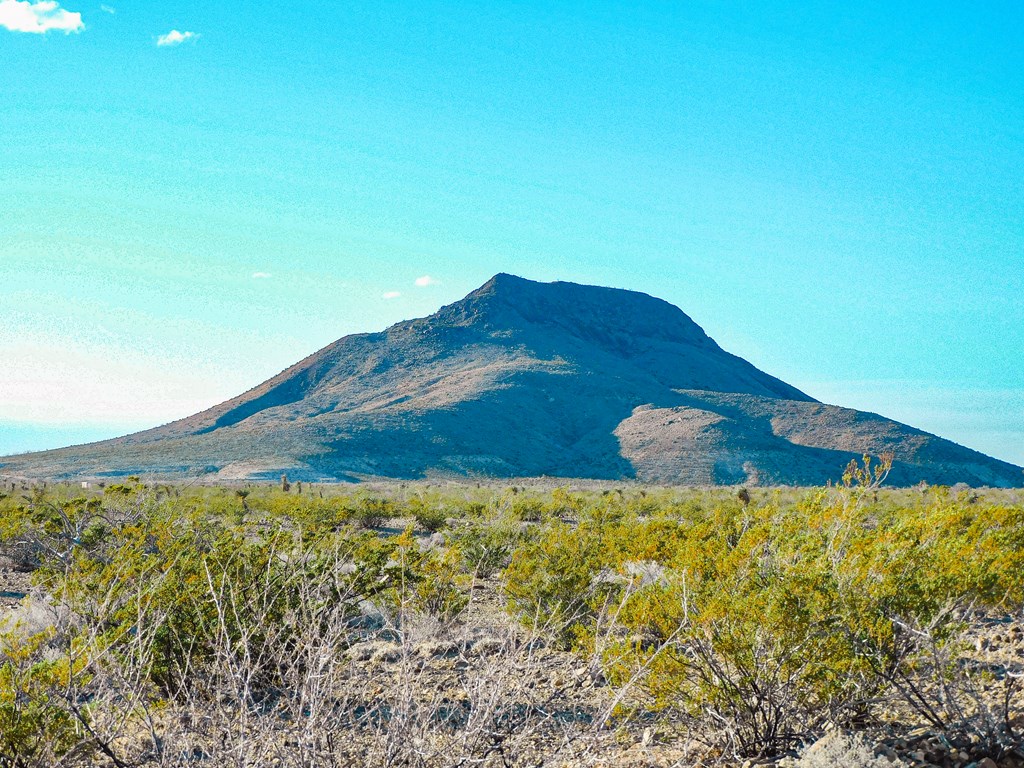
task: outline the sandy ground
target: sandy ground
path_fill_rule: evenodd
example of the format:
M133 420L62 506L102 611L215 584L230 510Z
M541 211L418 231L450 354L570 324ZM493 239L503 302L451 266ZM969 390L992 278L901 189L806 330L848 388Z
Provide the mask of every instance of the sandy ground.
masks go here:
M17 571L5 566L0 566L0 614L17 606L20 599L30 588L30 574Z

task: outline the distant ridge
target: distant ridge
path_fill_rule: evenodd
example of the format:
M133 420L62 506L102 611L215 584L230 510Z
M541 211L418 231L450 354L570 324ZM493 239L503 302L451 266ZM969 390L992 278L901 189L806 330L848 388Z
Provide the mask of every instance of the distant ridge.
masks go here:
M99 477L138 474L177 477L207 474L216 479L274 479L287 472L290 478L324 481L441 476L511 477L550 476L688 484L808 485L838 478L849 459L892 450L897 458L889 482L902 486L919 482L1014 487L1024 485L1022 469L878 415L824 404L722 349L679 308L643 293L563 282L543 283L501 273L459 301L428 317L399 323L382 332L345 336L235 399L168 425L99 443L0 459L0 473L35 478Z

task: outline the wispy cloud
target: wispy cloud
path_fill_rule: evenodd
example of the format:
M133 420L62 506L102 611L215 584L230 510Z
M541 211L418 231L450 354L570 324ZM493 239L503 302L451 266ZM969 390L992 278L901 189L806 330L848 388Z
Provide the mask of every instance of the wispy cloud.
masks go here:
M36 33L40 34L55 30L68 33L81 31L84 27L80 13L63 10L56 1L42 0L33 3L28 0L0 0L0 26L14 32Z
M271 273L259 271L252 274L252 278L257 279L266 279L271 278Z
M417 278L414 282L417 287L426 287L439 284L441 282L433 277L429 275L425 275Z
M166 34L162 35L157 38L157 45L162 47L165 46L175 46L187 41L196 39L199 37L198 33L187 31L182 32L175 29Z
M382 293L382 299L389 300L397 298L401 296L401 293L397 291L390 291Z
M105 12L109 14L116 14L116 9L112 6L104 4L100 6L101 11Z

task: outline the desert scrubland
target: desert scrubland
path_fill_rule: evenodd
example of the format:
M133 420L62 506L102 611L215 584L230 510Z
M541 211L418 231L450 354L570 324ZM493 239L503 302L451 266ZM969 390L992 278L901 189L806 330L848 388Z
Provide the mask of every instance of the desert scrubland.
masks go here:
M1024 623L1024 492L942 486L886 490L883 467L861 462L830 487L796 489L677 489L615 483L398 483L356 486L298 484L166 485L130 478L93 485L4 482L0 503L0 766L489 766L548 765L1009 766L1024 765Z

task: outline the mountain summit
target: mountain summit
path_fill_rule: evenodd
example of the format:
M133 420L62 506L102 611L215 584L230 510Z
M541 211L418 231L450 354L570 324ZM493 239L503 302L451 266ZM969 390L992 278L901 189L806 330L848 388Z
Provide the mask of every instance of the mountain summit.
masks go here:
M219 479L273 479L286 472L292 479L349 480L373 477L411 478L435 476L634 478L648 482L700 484L819 484L838 477L850 459L892 450L897 458L890 479L895 484L967 482L974 485L1021 486L1022 469L880 416L824 404L722 349L681 309L644 293L563 282L541 283L500 273L474 292L428 317L399 323L382 332L346 336L240 396L186 419L125 437L87 445L0 459L2 473L35 477L111 476L140 473L179 477L208 473Z

